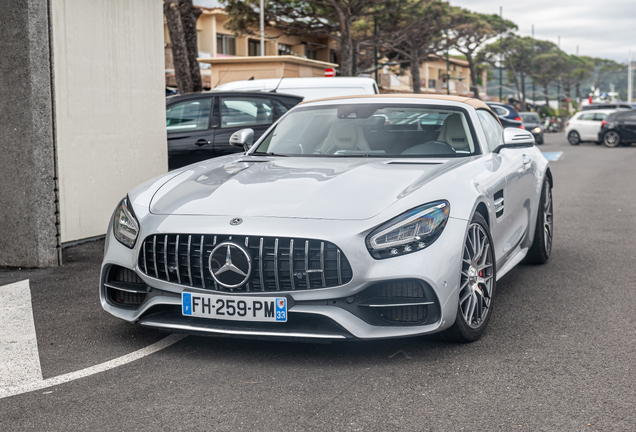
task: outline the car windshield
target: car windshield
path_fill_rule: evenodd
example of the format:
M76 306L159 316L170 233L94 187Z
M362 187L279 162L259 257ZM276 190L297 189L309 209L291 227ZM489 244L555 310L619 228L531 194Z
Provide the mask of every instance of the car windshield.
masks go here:
M522 113L521 115L520 113L523 122L526 123L540 123L540 119L537 113Z
M438 107L426 105L368 104L369 103L306 107L299 107L289 112L269 133L251 154L267 154L293 156L346 157L451 157L474 155L477 151L471 127L463 110L453 107Z

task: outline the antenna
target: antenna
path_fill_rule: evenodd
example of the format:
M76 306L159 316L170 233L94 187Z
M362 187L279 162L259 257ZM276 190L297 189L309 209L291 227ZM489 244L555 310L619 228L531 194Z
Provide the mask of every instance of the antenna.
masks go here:
M282 76L279 82L275 88L276 89L274 89L269 92L276 93L277 90L282 82L283 78L284 79L284 75L283 77Z
M217 82L214 87L215 88L216 88L224 77L227 72L228 72L230 68L228 66L228 69L226 69Z

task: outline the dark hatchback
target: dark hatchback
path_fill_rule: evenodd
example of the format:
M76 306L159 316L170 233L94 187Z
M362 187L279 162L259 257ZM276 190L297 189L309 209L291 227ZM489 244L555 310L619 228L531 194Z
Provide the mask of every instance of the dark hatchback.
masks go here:
M543 144L544 140L544 131L540 118L538 114L534 112L520 112L519 114L521 117L524 128L532 133L535 139L536 144Z
M507 127L519 128L524 129L521 118L514 108L510 105L496 102L485 102L491 109L499 118L504 128Z
M598 135L598 140L602 142L608 147L616 147L619 145L629 146L631 143L636 142L636 110L627 110L623 111L620 111L610 114L606 119L602 121L600 131Z
M275 93L255 92L209 91L172 96L166 99L166 122L167 128L169 169L174 169L206 159L243 151L243 149L229 144L229 138L235 132L244 128L252 128L254 132L254 140L258 139L272 124L291 108L304 99L299 96Z

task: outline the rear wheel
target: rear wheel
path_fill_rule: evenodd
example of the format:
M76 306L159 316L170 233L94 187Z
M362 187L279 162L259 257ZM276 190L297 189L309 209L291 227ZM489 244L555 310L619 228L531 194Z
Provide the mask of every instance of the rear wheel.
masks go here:
M609 131L605 133L603 142L606 147L612 148L616 147L620 144L621 138L620 140L620 135L615 131Z
M442 338L457 342L471 342L480 338L486 328L491 316L495 289L495 269L492 242L488 226L485 220L480 214L476 213L470 223L464 245L462 260L457 312L455 322L450 328L441 333Z
M575 131L571 131L568 135L568 142L572 145L579 145L580 141L580 137L579 133Z
M526 262L532 264L542 264L548 261L551 252L553 237L553 204L551 186L547 178L546 178L543 185L538 212L533 243L525 258Z

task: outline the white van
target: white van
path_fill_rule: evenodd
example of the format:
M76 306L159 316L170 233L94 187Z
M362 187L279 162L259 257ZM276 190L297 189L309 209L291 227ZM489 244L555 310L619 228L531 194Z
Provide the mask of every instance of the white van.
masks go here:
M353 77L310 77L306 78L287 78L248 80L231 82L217 86L213 90L219 90L262 91L267 92L276 89L276 92L301 96L307 101L329 97L363 95L379 93L378 88L375 81L371 78Z

